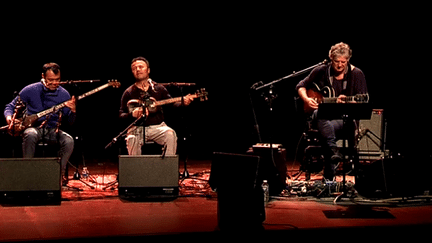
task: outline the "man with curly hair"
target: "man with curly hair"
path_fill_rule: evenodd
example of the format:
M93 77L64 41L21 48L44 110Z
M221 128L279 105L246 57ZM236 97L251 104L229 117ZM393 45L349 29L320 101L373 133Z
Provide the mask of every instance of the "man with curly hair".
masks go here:
M318 101L308 95L308 90L316 88L316 89L323 90L325 86L331 90L332 96L337 97L337 103L342 103L346 102L346 97L355 95L368 93L365 77L363 73L359 68L354 66L349 62L352 55L352 51L346 43L341 42L331 47L329 53L330 63L321 65L313 69L307 77L299 82L296 88L300 97L308 108L313 111L312 118L316 123L317 127L323 139L323 144L327 161L325 168L324 175L326 179L333 180L334 175L337 163L342 159L336 145L336 141L341 138L343 125L342 119L331 120L319 119L317 117Z

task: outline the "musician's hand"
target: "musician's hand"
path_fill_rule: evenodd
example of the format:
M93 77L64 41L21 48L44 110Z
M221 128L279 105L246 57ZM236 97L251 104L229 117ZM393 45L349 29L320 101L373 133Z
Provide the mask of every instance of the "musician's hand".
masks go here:
M68 101L65 104L66 107L70 108L71 112L76 113L76 100L75 96L71 96L73 97Z
M7 116L6 119L7 124L9 125L12 121L12 116Z
M310 108L316 110L314 109L318 109L318 104L316 100L312 98L307 98L306 101L305 101Z
M134 109L132 113L132 116L135 118L141 117L143 113L143 108L141 107Z
M143 114L143 107L138 107L140 108L136 108L132 113L132 115L134 118L138 118L142 116ZM150 115L149 114L149 111L146 107L146 116Z
M347 97L344 95L340 95L337 99L337 103L346 103L346 101L345 101Z
M189 94L185 96L184 99L184 105L188 106L186 105L188 105L194 100L193 95Z

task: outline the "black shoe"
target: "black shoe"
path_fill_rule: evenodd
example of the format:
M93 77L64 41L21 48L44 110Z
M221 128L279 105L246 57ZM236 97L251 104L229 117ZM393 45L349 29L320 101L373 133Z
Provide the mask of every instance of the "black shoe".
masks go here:
M332 153L331 158L330 156L331 162L334 164L338 164L336 163L342 162L343 158L339 151L340 150L336 147L332 147L331 149Z
M66 178L63 174L61 182L62 187L66 187L68 183L68 178Z

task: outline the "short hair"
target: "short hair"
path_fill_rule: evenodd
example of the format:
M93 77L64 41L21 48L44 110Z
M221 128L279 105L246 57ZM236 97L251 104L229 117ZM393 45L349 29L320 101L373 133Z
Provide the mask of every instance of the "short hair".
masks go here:
M332 46L329 52L329 58L332 60L338 56L346 56L348 60L352 57L352 50L351 50L349 45L345 43L341 42Z
M54 63L47 63L43 65L43 74L46 75L46 73L48 70L52 70L54 74L58 74L60 71L60 66L58 64Z
M139 61L144 61L146 64L148 69L149 67L150 69L149 61L145 58L141 56L139 57L133 58L131 64L131 65L136 62Z

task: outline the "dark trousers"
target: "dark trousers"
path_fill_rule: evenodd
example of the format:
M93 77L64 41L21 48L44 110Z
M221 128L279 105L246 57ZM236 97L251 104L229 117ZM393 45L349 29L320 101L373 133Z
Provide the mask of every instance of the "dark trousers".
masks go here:
M324 149L325 153L325 164L324 175L326 179L332 179L334 175L337 168L337 162L330 159L334 154L338 151L336 142L341 139L347 139L348 143L347 146L348 150L343 152L348 152L352 153L354 149L355 143L355 138L356 122L352 120L347 121L345 125L342 119L328 120L321 119L317 119L317 109L312 117L315 122L319 132L322 138L322 145Z

